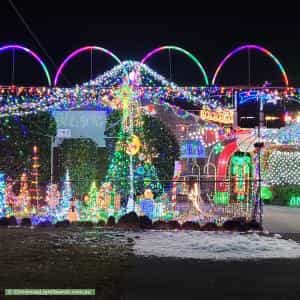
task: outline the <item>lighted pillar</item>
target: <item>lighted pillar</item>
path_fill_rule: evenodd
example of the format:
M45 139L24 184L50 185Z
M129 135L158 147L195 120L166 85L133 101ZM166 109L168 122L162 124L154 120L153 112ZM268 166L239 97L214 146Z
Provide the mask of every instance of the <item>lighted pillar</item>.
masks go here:
M32 165L31 178L31 186L30 191L31 195L31 199L33 203L34 206L35 204L38 212L39 209L39 200L40 196L39 185L39 168L40 166L39 161L38 150L37 146L34 146L33 149Z

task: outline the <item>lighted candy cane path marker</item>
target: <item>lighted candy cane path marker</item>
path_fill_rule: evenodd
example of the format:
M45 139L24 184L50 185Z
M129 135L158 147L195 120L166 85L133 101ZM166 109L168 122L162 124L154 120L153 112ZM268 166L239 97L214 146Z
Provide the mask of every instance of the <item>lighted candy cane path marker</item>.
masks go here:
M217 171L217 191L220 192L226 192L227 190L225 181L227 177L227 168L229 164L229 161L232 155L238 150L238 146L236 141L233 142L226 145L221 153L218 158Z
M25 47L17 44L10 44L12 45L7 45L0 47L0 53L2 53L8 51L12 51L16 50L21 51L27 53L35 59L42 67L47 79L49 87L50 85L51 87L51 78L48 70L45 64L41 58L34 52L28 48Z
M59 67L56 73L54 80L54 86L56 86L63 70L69 61L75 57L83 52L90 51L99 51L107 54L114 59L117 63L121 65L122 63L118 56L117 56L112 52L111 51L101 47L95 46L84 46L74 51L66 57Z
M209 85L209 82L207 74L204 68L198 59L192 54L186 50L182 48L175 46L169 45L165 45L167 46L162 46L154 49L145 55L143 59L141 61L138 70L137 74L139 74L139 70L143 64L144 64L154 55L159 52L166 50L173 50L184 54L192 60L199 68L204 78L205 84L205 85Z
M283 66L280 62L270 51L265 48L258 45L244 45L236 48L227 55L221 62L218 66L214 74L212 81L212 85L215 85L217 77L220 71L228 60L236 54L240 52L245 50L249 50L253 49L258 51L264 54L272 59L278 67L282 75L283 79L284 82L286 86L289 86L289 82L286 71L285 70Z

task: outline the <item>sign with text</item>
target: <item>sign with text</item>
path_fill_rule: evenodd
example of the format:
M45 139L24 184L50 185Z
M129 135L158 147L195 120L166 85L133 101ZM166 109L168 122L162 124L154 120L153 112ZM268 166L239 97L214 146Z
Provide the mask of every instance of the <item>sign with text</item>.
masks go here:
M103 111L54 111L52 114L55 119L57 126L57 138L61 139L68 138L90 138L97 143L99 147L105 147L105 138L104 134L106 121L106 113Z
M234 122L234 112L233 110L217 108L218 109L213 110L208 107L204 107L201 111L200 109L200 117L202 120L225 124L233 124Z
M71 130L69 129L59 129L61 128L57 129L57 135L55 135L59 138L71 138Z

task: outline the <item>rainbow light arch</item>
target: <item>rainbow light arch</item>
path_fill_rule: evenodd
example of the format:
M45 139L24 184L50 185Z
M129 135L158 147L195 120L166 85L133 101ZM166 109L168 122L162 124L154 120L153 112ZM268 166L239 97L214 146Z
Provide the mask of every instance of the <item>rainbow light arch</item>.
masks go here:
M17 50L22 51L29 54L31 56L41 65L46 76L48 83L49 86L51 86L51 77L47 68L45 64L41 58L33 51L28 48L25 47L17 44L8 44L10 45L5 45L1 47L0 48L0 53L2 53L11 50Z
M209 82L207 74L204 68L200 62L193 54L186 50L180 47L171 45L164 45L166 46L161 46L154 49L147 53L142 59L140 63L140 65L141 65L145 64L147 60L157 53L166 50L174 50L184 54L192 60L199 68L204 78L205 84L205 85L209 85Z
M232 57L239 52L250 49L254 49L264 54L272 59L278 67L282 75L283 79L284 82L286 86L289 86L289 82L287 74L283 66L280 62L275 55L273 55L270 51L265 48L261 46L252 44L247 44L249 45L243 45L236 48L232 51L228 53L220 63L217 68L213 76L212 83L212 85L215 85L216 79L220 71L227 61Z
M122 64L122 62L119 58L119 57L109 50L98 46L85 46L75 50L66 57L61 64L58 69L55 75L54 82L54 86L56 86L59 78L64 68L68 62L76 56L82 53L83 52L96 50L107 54L115 60L118 64Z

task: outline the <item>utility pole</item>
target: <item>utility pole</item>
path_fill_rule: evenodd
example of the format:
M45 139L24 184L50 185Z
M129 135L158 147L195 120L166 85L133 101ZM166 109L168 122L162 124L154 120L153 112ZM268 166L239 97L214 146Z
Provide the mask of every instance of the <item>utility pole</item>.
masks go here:
M234 95L233 93L234 97L234 120L233 129L236 129L238 126L238 91L234 91Z
M258 161L257 164L258 182L258 186L256 198L256 201L254 209L254 216L252 217L256 218L257 210L258 208L259 210L259 222L262 227L263 222L262 218L263 212L263 205L261 197L261 149L264 147L263 142L261 142L261 127L263 127L264 123L263 100L262 102L260 95L258 99L257 99L259 103L259 116L258 137L258 142L255 143L254 146L257 150Z
M54 157L53 152L53 142L54 138L55 137L51 136L51 157L50 164L51 162L50 173L51 185L52 187L53 181L53 155Z

